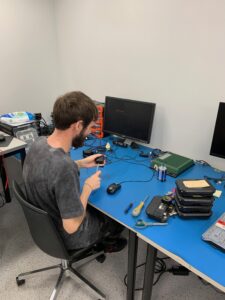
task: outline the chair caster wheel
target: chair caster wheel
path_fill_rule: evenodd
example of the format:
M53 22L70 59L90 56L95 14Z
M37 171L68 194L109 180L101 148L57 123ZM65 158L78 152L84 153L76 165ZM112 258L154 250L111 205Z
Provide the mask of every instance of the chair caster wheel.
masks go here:
M24 284L25 284L25 279L20 279L17 277L16 276L16 281L18 286L20 286Z
M104 254L99 255L101 256L96 257L96 261L100 262L98 263L103 263L105 261L106 257Z

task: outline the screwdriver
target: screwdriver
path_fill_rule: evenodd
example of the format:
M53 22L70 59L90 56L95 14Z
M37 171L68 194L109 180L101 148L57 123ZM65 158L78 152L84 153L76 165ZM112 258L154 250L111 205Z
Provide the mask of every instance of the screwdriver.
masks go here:
M140 202L138 206L137 207L133 209L132 214L132 215L136 217L137 216L140 214L143 207L145 203L145 201L149 198L149 194L148 196L146 196L144 200Z
M127 214L132 207L133 206L133 202L131 202L124 211L125 214Z

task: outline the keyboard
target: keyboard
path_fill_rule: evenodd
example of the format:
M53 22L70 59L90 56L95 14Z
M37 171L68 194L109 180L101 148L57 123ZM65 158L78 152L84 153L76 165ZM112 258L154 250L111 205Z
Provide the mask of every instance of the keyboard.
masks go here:
M210 227L203 233L202 238L203 240L211 243L225 251L225 213L223 213L211 227Z

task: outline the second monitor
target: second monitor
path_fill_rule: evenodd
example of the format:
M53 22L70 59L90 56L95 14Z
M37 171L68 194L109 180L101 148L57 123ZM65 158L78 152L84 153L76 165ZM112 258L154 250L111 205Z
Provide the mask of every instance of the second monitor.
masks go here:
M105 99L104 124L104 132L117 135L123 138L141 142L146 143L150 142L151 135L156 104L154 103L139 101L132 100L107 96Z

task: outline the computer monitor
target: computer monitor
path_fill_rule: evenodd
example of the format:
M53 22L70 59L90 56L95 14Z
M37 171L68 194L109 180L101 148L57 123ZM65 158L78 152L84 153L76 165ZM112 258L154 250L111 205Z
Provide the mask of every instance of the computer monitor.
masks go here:
M107 96L105 99L104 120L104 132L117 135L122 138L129 139L146 143L150 142L151 135L156 104L154 103L125 99Z
M221 102L220 101L219 105L216 122L215 125L213 137L211 146L210 155L216 156L218 157L225 158L225 103Z

